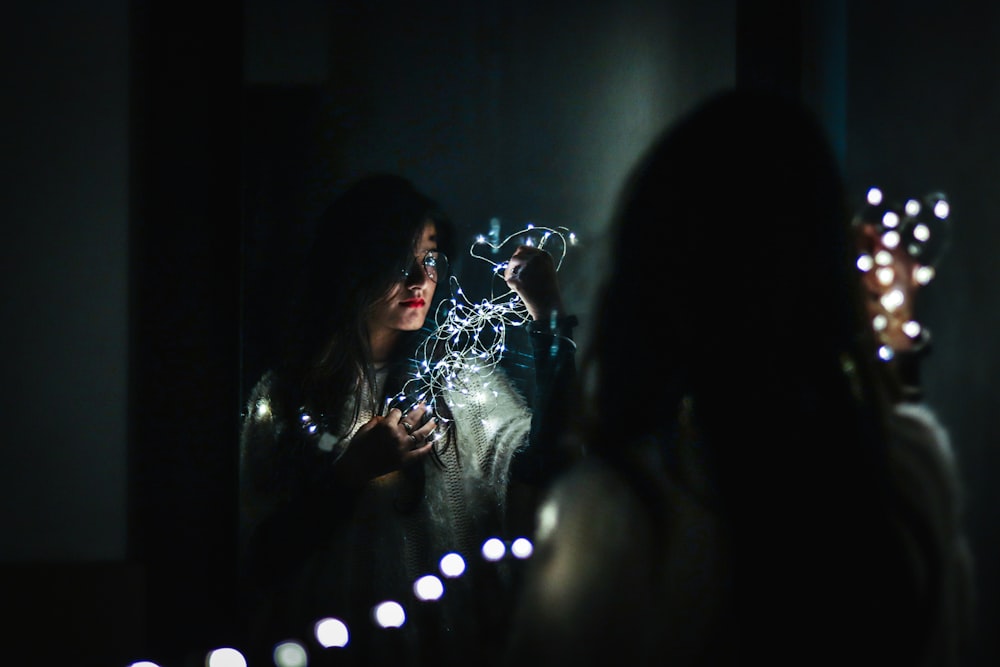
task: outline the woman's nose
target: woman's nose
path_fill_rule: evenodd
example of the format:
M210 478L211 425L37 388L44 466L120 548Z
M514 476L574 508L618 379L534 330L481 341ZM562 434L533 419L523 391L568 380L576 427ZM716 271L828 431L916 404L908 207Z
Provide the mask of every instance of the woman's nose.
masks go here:
M409 268L407 272L405 284L408 286L419 286L430 280L424 268L422 261L415 258Z

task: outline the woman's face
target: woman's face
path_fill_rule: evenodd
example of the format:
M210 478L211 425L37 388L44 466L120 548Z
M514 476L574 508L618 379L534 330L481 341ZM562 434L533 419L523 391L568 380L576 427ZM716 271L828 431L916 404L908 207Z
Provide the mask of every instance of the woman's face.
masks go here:
M373 337L381 337L394 332L415 331L422 327L428 314L437 285L437 275L434 269L434 253L437 249L436 226L431 222L427 222L424 227L414 247L414 258L405 275L401 275L399 280L385 297L374 304L368 319L369 331ZM432 253L429 260L428 253Z

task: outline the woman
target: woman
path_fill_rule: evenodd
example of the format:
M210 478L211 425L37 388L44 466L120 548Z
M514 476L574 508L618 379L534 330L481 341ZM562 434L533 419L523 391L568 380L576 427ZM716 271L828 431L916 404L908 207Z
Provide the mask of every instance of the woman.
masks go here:
M249 400L242 433L241 463L244 569L252 639L263 652L284 635L303 636L320 617L335 616L347 620L352 639L345 654L364 664L417 664L464 661L489 638L481 633L483 596L504 597L498 571L478 564L478 548L487 537L499 535L513 518L505 512L507 500L521 502L519 482L530 492L556 467L558 451L541 443L530 446L531 433L552 429L556 413L531 408L499 368L491 376L487 400L479 390L484 381L461 368L453 386L432 401L417 396L391 401L418 373L417 352L429 332L428 315L446 292L454 228L436 204L400 176L377 174L358 180L331 204L321 219L303 274L302 288L287 329L291 339L281 364L261 377ZM554 312L561 330L531 329L537 349L546 351L535 367L541 387L535 402L552 400L573 379L574 355L552 258L534 247L515 250L504 275L535 321L548 322ZM438 573L438 560L450 551L463 555L470 567L464 579L449 583L445 596L435 604L414 602L412 585L419 576ZM376 603L397 600L410 614L402 629L393 632L374 626L370 615ZM553 339L563 344L551 355Z
M508 664L725 665L955 664L969 568L958 514L958 485L946 436L926 410L921 416L890 401L862 303L845 198L837 164L819 124L800 105L765 93L733 90L710 100L665 132L636 167L622 195L614 228L614 261L597 309L602 313L586 363L589 414L601 416L575 433L591 456L558 482L539 514L536 548L512 631Z

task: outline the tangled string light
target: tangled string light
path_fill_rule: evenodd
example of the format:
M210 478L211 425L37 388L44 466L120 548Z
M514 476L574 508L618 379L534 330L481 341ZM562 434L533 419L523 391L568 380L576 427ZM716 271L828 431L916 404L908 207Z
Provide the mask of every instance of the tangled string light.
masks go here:
M507 287L502 278L509 262L495 260L504 248L510 248L507 258L518 245L541 248L551 254L558 272L570 246L578 243L578 236L564 227L547 227L531 224L501 240L499 220L493 218L489 234L478 236L469 251L471 256L490 265L492 274L490 296L475 303L467 297L455 275L449 278L451 298L440 303L433 317L433 329L416 353L417 371L404 385L401 391L387 400L387 408L398 407L405 413L423 400L432 410L436 400L444 391L455 392L474 400L484 400L490 390L490 378L506 351L508 327L522 327L529 319L527 308L515 291ZM430 439L438 439L451 424L438 415L439 425ZM506 288L498 293L496 288L500 283ZM470 384L468 378L475 378L475 384Z
M936 266L944 252L950 237L950 204L942 192L932 192L921 199L911 198L900 204L888 202L882 190L872 186L867 192L865 205L856 213L854 224L858 231L859 249L856 264L870 290L878 296L877 301L869 304L872 326L880 342L878 353L880 359L887 362L894 358L897 351L890 341L893 327L898 326L909 341L910 349L920 349L929 341L929 332L913 316L912 296L917 288L927 285L936 275Z

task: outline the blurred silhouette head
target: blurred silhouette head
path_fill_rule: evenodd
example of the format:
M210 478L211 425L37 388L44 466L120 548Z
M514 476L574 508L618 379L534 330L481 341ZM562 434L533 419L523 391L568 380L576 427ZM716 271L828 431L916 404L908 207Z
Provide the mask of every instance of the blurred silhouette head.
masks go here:
M622 466L641 490L645 471L628 454L636 443L661 442L671 462L682 418L695 424L697 449L703 453L713 499L733 549L735 617L748 629L743 642L780 642L789 653L829 643L839 631L852 639L838 646L840 658L885 628L856 606L896 562L885 543L885 407L874 370L874 349L863 313L859 281L853 267L853 239L840 170L820 124L802 105L764 91L736 90L711 98L665 130L641 159L624 187L615 219L612 264L598 310L602 315L586 363L599 416L584 437L590 451ZM777 613L763 616L756 607L766 600ZM768 626L788 629L771 641Z
M705 410L738 406L770 407L764 414L748 411L747 417L772 430L776 419L817 418L823 401L848 401L845 364L861 365L869 358L859 290L853 268L849 216L839 168L822 127L808 111L792 101L765 92L733 91L715 96L668 128L640 160L624 188L614 224L613 265L601 300L601 318L593 351L599 387L614 387L614 395L601 397L605 415L640 406L675 405L682 395L700 395ZM614 425L614 436L630 439L649 429L640 419Z

